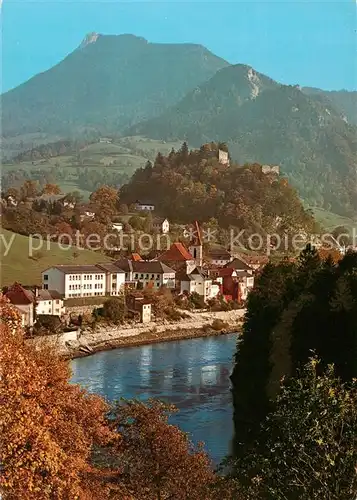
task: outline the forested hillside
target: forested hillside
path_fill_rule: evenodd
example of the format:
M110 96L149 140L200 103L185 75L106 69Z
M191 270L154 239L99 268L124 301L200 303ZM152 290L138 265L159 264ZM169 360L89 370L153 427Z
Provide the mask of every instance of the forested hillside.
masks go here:
M130 182L121 188L121 200L129 204L141 199L154 201L158 212L176 222L190 222L194 218L204 222L212 218L216 219L221 227L226 228L232 226L242 228L251 233L312 231L314 226L314 220L310 213L305 211L295 191L288 183L286 179L263 174L260 164L255 164L243 166L233 163L228 167L219 163L217 156L218 148L225 145L205 144L200 149L189 151L185 143L179 151L172 151L168 156L158 155L153 165L149 161L145 168L136 171Z
M169 109L159 117L133 127L127 132L143 134L156 138L187 140L195 146L208 141L228 141L233 158L240 163L255 162L280 165L307 204L323 207L338 213L353 214L357 209L357 178L356 174L357 142L357 128L347 123L327 98L308 96L296 87L280 85L246 66L236 65L221 70L213 77L190 93L178 104Z

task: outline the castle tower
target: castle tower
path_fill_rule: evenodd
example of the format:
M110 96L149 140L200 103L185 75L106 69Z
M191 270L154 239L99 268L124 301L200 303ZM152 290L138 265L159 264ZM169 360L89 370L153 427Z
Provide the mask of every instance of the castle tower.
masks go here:
M203 249L201 231L199 225L197 221L195 221L194 226L194 233L191 238L188 250L190 251L188 252L192 255L194 262L195 260L195 265L201 267L203 262Z

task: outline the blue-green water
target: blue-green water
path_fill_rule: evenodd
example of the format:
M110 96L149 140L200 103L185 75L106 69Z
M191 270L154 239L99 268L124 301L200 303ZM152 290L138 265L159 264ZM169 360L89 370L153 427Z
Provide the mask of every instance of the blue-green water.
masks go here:
M163 343L100 352L90 357L77 359L72 361L73 376L72 381L85 387L90 391L103 395L111 400L122 398L137 398L143 400L153 397L175 404L180 412L172 417L171 422L177 424L182 430L189 432L194 442L204 441L211 457L217 464L230 450L230 442L233 434L232 411L229 376L231 372L236 343L235 334Z

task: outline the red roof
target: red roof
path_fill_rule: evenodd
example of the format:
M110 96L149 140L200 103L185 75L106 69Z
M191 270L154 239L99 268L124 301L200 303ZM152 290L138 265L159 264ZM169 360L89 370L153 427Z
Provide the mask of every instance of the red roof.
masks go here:
M179 242L174 242L167 251L162 254L159 258L160 261L169 261L173 262L182 261L186 261L193 260L192 256L188 251L183 244Z
M13 305L28 305L34 302L34 298L33 294L29 291L23 288L20 284L16 283L14 285L10 286L8 290L5 294L5 295Z
M137 253L132 253L131 256L131 260L136 261L141 261L143 260L139 254Z

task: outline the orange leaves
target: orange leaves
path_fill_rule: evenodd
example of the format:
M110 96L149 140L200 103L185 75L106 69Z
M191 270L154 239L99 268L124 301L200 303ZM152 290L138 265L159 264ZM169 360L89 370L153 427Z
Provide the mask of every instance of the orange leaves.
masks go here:
M53 184L49 183L45 185L43 189L43 194L52 195L57 195L61 194L61 190L59 186L57 184Z
M1 344L0 359L1 374L0 383L0 432L2 439L0 458L2 465L2 473L0 477L0 487L9 499L55 499L80 498L83 489L82 478L88 467L91 449L94 444L106 444L118 436L108 427L106 419L107 405L100 397L88 395L84 390L69 383L70 372L67 362L60 359L46 346L36 350L31 344L24 343L16 312L1 298L0 307L0 340Z

